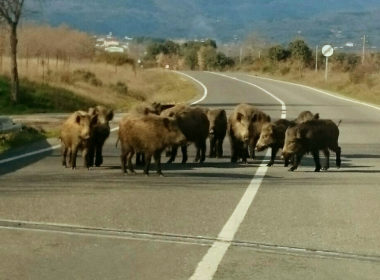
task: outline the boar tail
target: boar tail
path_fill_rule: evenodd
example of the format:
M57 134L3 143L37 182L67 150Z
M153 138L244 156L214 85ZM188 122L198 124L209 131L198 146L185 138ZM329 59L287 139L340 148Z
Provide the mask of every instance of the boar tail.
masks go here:
M340 121L337 123L338 128L339 126L342 122L342 120L338 120Z

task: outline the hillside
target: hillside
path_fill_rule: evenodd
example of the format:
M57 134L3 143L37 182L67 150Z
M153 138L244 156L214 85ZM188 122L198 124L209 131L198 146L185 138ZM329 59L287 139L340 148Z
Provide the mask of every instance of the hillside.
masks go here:
M229 41L242 39L252 31L263 35L272 41L279 42L287 42L299 34L312 44L319 44L327 42L340 45L348 41L360 42L360 37L365 33L370 39L369 43L380 47L380 39L377 35L380 25L379 17L380 11L380 0L349 0L341 1L325 0L321 1L309 0L274 0L270 1L250 0L184 0L180 1L170 0L115 0L111 2L104 0L52 0L44 2L42 10L34 19L56 25L64 23L79 29L95 33L105 33L112 32L118 36L148 36L170 38L214 38L220 41Z

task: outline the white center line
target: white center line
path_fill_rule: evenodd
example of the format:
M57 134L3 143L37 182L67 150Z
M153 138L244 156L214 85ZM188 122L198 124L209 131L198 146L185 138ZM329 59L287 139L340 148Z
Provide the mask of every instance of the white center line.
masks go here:
M196 270L190 278L190 280L211 280L229 247L230 247L237 231L245 217L256 195L268 169L265 162L270 156L270 150L268 150L262 162L256 172L245 192L234 211L218 235L218 240L214 242L197 266ZM211 73L239 81L250 85L260 89L261 90L272 97L280 103L282 107L281 112L281 118L286 118L286 106L283 101L266 90L252 83L222 74L210 72Z

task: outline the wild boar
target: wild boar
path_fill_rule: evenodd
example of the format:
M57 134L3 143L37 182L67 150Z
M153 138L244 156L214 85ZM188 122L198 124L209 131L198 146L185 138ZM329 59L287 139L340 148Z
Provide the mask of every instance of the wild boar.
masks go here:
M262 129L259 140L256 145L256 151L262 151L271 146L271 158L267 166L273 166L274 162L278 150L284 146L285 132L288 127L294 126L297 124L293 121L291 121L284 119L280 119L272 123L267 123L263 124ZM285 166L288 166L289 162L289 157L285 161Z
M88 154L89 142L92 135L94 126L97 122L97 116L92 116L84 111L77 111L68 117L68 118L63 124L61 128L60 137L62 145L62 165L67 167L67 155L69 152L69 165L72 169L76 169L76 158L78 150L82 150L82 155L84 159L84 165L87 169L89 167L88 162Z
M302 123L309 120L315 119L319 119L319 113L313 114L312 112L308 111L302 111L295 120L295 121L297 124Z
M223 142L226 135L227 129L227 118L225 110L221 109L216 109L212 110L207 110L207 116L210 124L209 127L209 134L210 150L209 157L216 157L221 158L223 155Z
M209 121L206 114L202 108L196 107L191 107L181 104L180 104L173 107L163 111L161 114L162 116L173 117L177 120L179 128L185 136L188 142L194 143L196 147L196 153L195 162L204 162L206 153L206 140L208 136L209 130ZM171 156L168 163L174 162L178 149L178 145L173 145L171 148ZM182 153L182 163L186 163L188 158L187 153L187 145L183 144L181 147Z
M103 146L106 140L110 134L110 127L109 123L113 118L114 114L112 109L108 109L103 106L97 106L94 108L89 108L89 114L92 116L97 116L97 121L93 128L93 132L90 140L88 152L88 166L94 166L94 156L95 158L95 166L99 167L103 162L103 157L102 152Z
M249 145L254 158L254 148L256 144L260 134L261 130L261 126L266 122L270 122L270 117L264 113L253 106L248 104L239 104L234 110L230 116L229 116L227 129L230 141L231 147L231 162L237 162L240 157L245 164L249 155L248 150Z
M127 173L127 168L131 173L135 173L132 163L132 157L137 152L141 152L145 154L145 162L144 173L148 176L152 155L157 166L157 173L162 176L161 165L161 153L167 146L174 145L180 145L187 140L179 128L176 120L174 119L151 114L147 115L135 114L128 114L119 122L119 136L121 147L121 166L124 173Z
M289 127L286 131L285 136L285 141L282 154L285 160L291 156L294 156L293 160L293 164L289 171L293 171L296 170L302 158L305 153L311 152L313 156L315 164L315 172L319 172L321 170L321 166L319 156L319 151L322 150L326 158L326 163L322 170L327 170L329 167L329 150L336 152L336 166L339 168L341 164L341 149L338 144L339 130L337 125L332 120L315 120L313 119L297 125L293 127Z

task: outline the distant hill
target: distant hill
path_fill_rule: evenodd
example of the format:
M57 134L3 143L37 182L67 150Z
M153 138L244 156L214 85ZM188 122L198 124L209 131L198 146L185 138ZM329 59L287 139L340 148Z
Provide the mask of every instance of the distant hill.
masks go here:
M369 44L380 47L380 0L324 0L318 1L310 0L166 0L51 0L43 2L43 9L34 19L56 25L64 23L78 29L99 34L111 32L118 36L147 36L169 38L213 38L219 41L229 42L235 40L242 40L250 33L255 32L261 34L274 42L283 43L294 39L297 35L301 35L311 44L332 43L337 46L350 41L358 44L362 35L366 34L369 39Z

